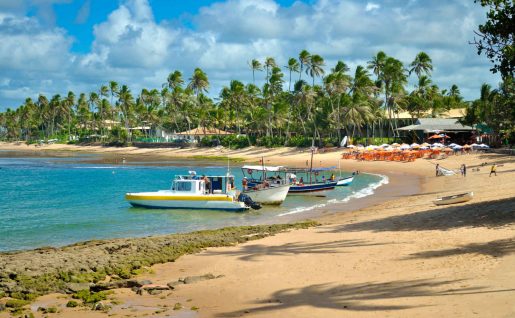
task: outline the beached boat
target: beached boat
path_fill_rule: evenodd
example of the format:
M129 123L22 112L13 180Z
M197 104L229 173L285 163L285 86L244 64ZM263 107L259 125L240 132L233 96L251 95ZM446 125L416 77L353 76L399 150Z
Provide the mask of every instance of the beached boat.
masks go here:
M337 186L347 186L351 184L354 178L353 176L349 176L349 177L342 178L337 181Z
M464 193L458 194L455 195L442 197L437 199L434 203L436 205L443 205L460 203L470 201L473 197L473 192L468 192Z
M126 193L125 198L130 204L136 207L171 209L202 209L217 210L244 211L249 209L251 202L246 200L245 196L241 196L233 187L234 178L230 175L224 176L207 176L208 183L202 178L197 177L194 173L188 176L176 176L172 183L171 190L161 190L153 192ZM255 204L254 208L258 208Z
M244 177L243 182L244 184L242 193L249 196L254 202L269 205L280 205L285 199L291 186L289 182L289 175L285 173L282 178L280 175L281 172L285 172L284 167L280 166L262 166L246 165L242 167L242 172ZM258 172L261 176L255 177L254 172Z

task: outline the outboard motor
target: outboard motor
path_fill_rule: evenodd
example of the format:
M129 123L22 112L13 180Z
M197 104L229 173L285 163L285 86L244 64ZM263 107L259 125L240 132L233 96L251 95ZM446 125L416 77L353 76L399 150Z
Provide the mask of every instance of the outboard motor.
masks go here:
M257 202L255 202L247 195L243 193L240 193L238 197L238 201L241 202L255 210L261 209L261 204Z

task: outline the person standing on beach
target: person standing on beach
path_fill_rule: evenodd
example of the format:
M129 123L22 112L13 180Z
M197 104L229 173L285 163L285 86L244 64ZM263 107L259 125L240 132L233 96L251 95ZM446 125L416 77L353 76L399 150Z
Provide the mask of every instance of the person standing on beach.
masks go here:
M466 177L467 168L465 164L463 164L462 167L462 173L463 177Z
M491 168L491 170L489 176L490 178L492 174L492 173L496 176L497 176L496 171L496 164L493 164Z
M436 164L436 168L435 166L436 171L436 175L434 176L439 176L439 164Z

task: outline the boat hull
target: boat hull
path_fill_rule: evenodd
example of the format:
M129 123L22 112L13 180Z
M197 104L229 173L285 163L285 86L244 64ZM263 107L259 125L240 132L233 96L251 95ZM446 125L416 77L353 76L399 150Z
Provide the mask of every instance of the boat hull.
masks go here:
M337 182L329 182L325 183L310 184L304 185L295 185L291 186L289 191L288 194L291 195L319 195L321 191L322 192L332 190L336 187Z
M145 193L126 193L126 200L132 205L136 207L140 207L156 209L196 209L215 210L238 211L244 211L250 209L242 202L236 201L231 197L223 194L197 195L172 195L159 192L150 192Z
M285 199L290 189L290 185L283 185L279 186L275 186L268 188L261 189L255 190L249 190L242 192L247 195L254 201L262 204L269 205L280 205Z
M338 180L336 186L347 186L351 184L354 178L355 177L349 177L342 179Z
M435 201L434 202L435 205L445 205L452 204L461 203L469 201L473 198L473 192L457 195L444 197L440 198Z

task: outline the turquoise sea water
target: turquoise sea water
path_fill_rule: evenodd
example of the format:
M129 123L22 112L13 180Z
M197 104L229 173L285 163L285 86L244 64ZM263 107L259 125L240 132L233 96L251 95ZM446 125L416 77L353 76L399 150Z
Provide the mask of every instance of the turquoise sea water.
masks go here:
M225 174L227 168L226 163L208 163L194 160L136 163L120 165L91 163L92 156L81 156L62 158L40 157L8 157L0 151L0 251L27 249L45 246L59 246L86 240L125 237L135 237L182 232L233 225L286 222L285 216L297 215L330 204L344 203L353 198L357 199L373 194L373 190L386 181L385 177L360 173L350 187L340 187L332 191L324 198L291 196L279 207L265 207L260 210L241 213L216 211L152 210L131 207L124 199L125 192L153 191L170 188L170 182L175 174L188 174L188 170L195 170L200 174ZM236 176L236 185L240 185L242 175L239 167L233 166L230 171Z

